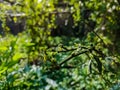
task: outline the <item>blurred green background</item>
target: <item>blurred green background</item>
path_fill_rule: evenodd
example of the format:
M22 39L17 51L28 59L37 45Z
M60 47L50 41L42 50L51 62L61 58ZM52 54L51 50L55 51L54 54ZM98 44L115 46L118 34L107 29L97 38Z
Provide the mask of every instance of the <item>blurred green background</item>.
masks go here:
M120 0L0 0L0 90L119 90L120 88L120 52L120 46L119 48L120 40L120 36L119 38L120 30Z

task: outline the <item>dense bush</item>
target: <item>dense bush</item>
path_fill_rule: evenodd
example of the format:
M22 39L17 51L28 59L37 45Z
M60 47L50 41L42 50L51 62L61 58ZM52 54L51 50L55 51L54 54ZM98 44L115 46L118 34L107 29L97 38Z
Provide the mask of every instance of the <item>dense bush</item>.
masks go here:
M119 90L119 69L120 65L119 56L119 28L120 30L119 23L120 25L119 18L119 9L120 11L119 5L120 3L116 0L105 1L93 0L90 1L86 0L52 0L18 0L14 1L10 0L6 0L2 3L0 3L1 10L0 22L1 20L4 34L0 38L0 89L3 90L22 90L20 89L27 90L35 89L46 90L78 90ZM9 34L10 28L6 25L7 18L11 18L7 14L11 11L13 14L20 13L24 13L26 20L25 31L16 35ZM71 17L73 21L71 26L67 25L68 26L62 25L66 28L60 28L59 24L63 23L62 21L55 21L59 18L62 19L59 15L65 11L70 12ZM67 32L68 35L62 33L58 36L56 35L52 36L52 30L62 30L62 32ZM15 23L19 22L19 20L16 16L12 18ZM60 7L55 7L61 3L68 3L64 6ZM60 22L58 24L55 22Z

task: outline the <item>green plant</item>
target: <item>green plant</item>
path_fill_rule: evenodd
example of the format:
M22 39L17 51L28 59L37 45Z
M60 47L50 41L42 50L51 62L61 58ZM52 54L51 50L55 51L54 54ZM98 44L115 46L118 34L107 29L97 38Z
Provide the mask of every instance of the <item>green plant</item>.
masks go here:
M55 13L50 14L56 10L55 4L57 4L60 0L40 0L42 1L36 0L18 0L18 4L13 4L13 6L8 6L8 4L0 3L0 7L4 7L3 14L0 19L2 19L4 23L3 24L4 29L6 30L5 19L6 21L5 10L12 10L13 13L21 12L25 13L26 21L26 30L23 32L15 36L8 33L0 37L0 89L3 90L3 89L8 90L8 89L23 90L37 89L44 90L74 90L100 90L119 89L119 67L120 63L119 58L119 54L114 52L113 48L110 47L114 44L113 39L118 43L117 39L110 37L113 35L115 38L117 34L112 32L118 32L119 26L119 21L115 20L118 19L118 13L116 17L115 15L119 12L119 3L116 1L101 1L93 0L89 1L85 0L84 1L74 0L70 0L71 10L72 15L73 13L74 23L73 27L77 22L81 22L89 28L87 25L88 21L82 15L85 8L94 10L93 11L88 19L96 22L95 29L87 33L85 37L81 38L62 36L51 37L51 30L56 27L55 22ZM108 9L114 9L112 15L108 14L111 13ZM17 19L16 17L12 18L16 21ZM63 0L64 2L68 2L68 0ZM5 6L9 7L11 8L6 8ZM117 27L112 27L115 25Z

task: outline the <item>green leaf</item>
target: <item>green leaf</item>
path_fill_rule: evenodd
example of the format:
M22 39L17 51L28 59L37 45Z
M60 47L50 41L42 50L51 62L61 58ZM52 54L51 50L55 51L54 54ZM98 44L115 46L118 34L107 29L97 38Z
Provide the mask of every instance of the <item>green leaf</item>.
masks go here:
M24 54L22 53L17 52L17 54L16 52L14 56L13 57L13 61L15 61L19 59L24 57Z
M97 63L97 68L100 74L102 73L102 63L98 57L99 56L94 56L94 58Z

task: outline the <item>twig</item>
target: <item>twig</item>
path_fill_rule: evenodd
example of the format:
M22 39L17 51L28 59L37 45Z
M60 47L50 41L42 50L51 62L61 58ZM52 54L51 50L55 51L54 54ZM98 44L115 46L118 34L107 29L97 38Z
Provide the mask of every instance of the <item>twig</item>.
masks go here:
M73 53L69 56L67 57L69 58L67 58L59 64L61 66L62 65L74 57L78 56L79 55L83 54L93 49L89 49L78 53Z
M107 46L106 44L102 38L93 30L92 32L101 40L105 47L106 48L108 48L108 44ZM118 59L120 59L117 55L116 57L113 52L110 52L112 56L114 56ZM94 51L98 52L100 55L100 52L96 50ZM101 54L103 54L102 52ZM104 56L105 56L105 55L104 54Z
M102 38L93 30L92 32L101 40L105 47L107 47L107 46Z

